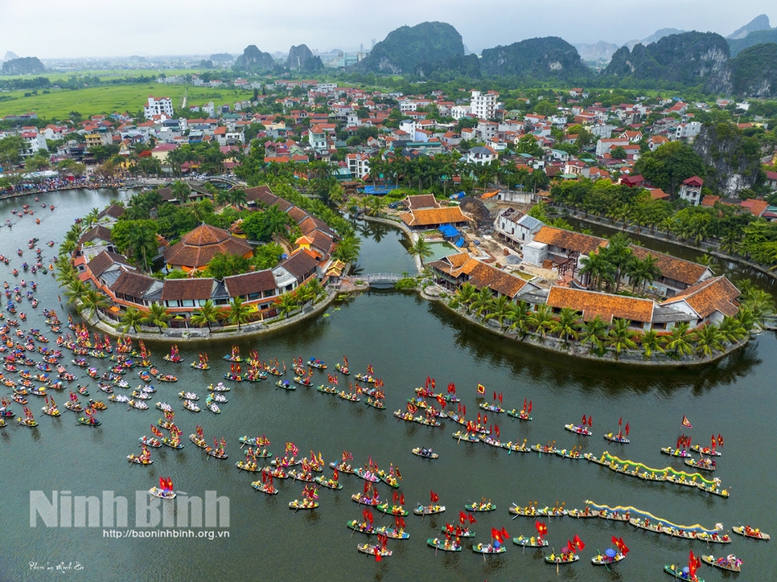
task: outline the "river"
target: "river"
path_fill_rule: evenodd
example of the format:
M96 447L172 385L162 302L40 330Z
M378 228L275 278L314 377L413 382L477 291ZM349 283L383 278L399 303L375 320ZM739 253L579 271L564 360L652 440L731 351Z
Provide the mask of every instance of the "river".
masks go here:
M172 403L187 446L181 451L152 449L152 467L127 466L126 455L138 452L138 440L161 415L155 408L142 412L109 402L98 429L78 425L68 410L57 420L40 414L41 398L29 397L40 426L34 430L10 425L0 430L0 459L5 494L1 522L0 580L346 580L661 580L663 563L687 563L688 551L708 553L706 545L662 536L604 520L549 519L547 539L557 550L576 534L586 543L579 563L557 569L544 563L540 551L524 551L508 542L506 554L484 558L469 551L469 540L460 554L437 553L425 544L447 522L456 522L465 503L486 497L498 506L497 512L476 515L476 541L487 542L490 528L505 528L511 536L534 534L534 519L510 517L507 510L512 503L583 507L585 499L611 505L633 505L680 524L749 524L777 534L775 514L773 416L777 401L773 383L777 350L774 334L763 334L747 348L706 367L656 371L580 361L506 340L461 321L448 311L411 293L369 292L328 308L327 315L259 339L246 338L239 344L243 355L256 348L263 360L319 357L332 366L347 354L352 370L364 372L370 363L385 383L387 411L381 411L302 388L292 392L275 389L271 382L233 384L221 415L184 411L176 393L193 389L204 401L206 384L218 381L229 367L219 359L231 349L224 342L180 346L186 363L206 349L214 369L203 373L161 360L170 347L157 341L148 344L161 371L178 375L178 383L158 384L154 400ZM525 397L533 402L533 422L523 424L499 414L502 439L582 447L597 454L604 450L654 467L683 466L658 452L684 432L706 445L711 435L721 433L726 441L716 474L731 492L730 499L707 496L698 490L631 479L586 462L515 453L454 441L452 421L437 429L398 422L392 415L428 376L435 377L439 389L454 381L470 418L477 414L476 384L503 394L505 408L520 407ZM349 495L362 491L364 481L343 474L343 491L319 490L319 510L290 512L287 502L301 497L302 485L289 481L279 483L280 495L269 497L250 488L254 475L238 471L233 463L242 458L238 437L266 434L276 455L292 440L302 452L321 451L328 464L349 449L358 467L371 456L383 469L393 463L401 472L406 506L428 501L432 489L449 510L437 518L406 517L409 541L388 541L394 555L378 563L355 550L367 537L347 530L345 522L363 515ZM229 517L228 538L110 538L109 527L46 527L39 516L30 528L30 491L67 491L74 495L101 496L105 490L130 499L129 528L135 526L134 495L156 484L160 476L171 476L177 490L203 498L209 490L229 499ZM42 195L36 211L40 226L27 216L0 232L0 253L13 256L9 267L0 266L0 277L14 284L10 269L31 258L25 242L32 237L60 240L76 217L105 204L117 193L84 191ZM400 232L368 225L359 262L364 272L413 272L413 260L404 251ZM731 545L710 547L716 555L737 553L748 579L776 579L777 570L768 544L735 538ZM38 276L40 306L21 327L44 327L40 309L54 306L65 319L52 276ZM611 535L621 536L632 552L609 571L590 565L590 557L609 546ZM212 460L187 440L199 423L208 441L224 436L229 460ZM607 446L601 434L616 429L620 417L631 425L630 446ZM577 423L583 414L592 415L594 436L586 439L564 431L564 423ZM435 461L420 460L409 452L415 446L431 446L441 457ZM62 573L44 568L65 562L83 568ZM3 221L22 200L0 202ZM707 581L725 578L704 566L701 575ZM685 414L694 425L689 431L679 424ZM56 248L42 247L46 265ZM90 381L92 397L107 400ZM57 204L54 213L39 207L43 202ZM132 386L140 383L133 370L126 376ZM314 372L316 385L325 381L325 374ZM62 408L67 395L57 393L56 400ZM382 499L392 490L379 485Z

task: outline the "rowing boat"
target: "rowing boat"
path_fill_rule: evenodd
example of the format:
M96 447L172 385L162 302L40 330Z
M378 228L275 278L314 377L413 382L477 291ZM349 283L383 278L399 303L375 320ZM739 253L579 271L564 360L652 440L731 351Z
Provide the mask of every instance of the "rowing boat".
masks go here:
M224 460L228 458L228 454L227 454L221 450L217 449L213 449L209 447L205 447L205 451L207 455L220 460Z
M278 490L272 484L268 483L263 483L259 481L251 482L251 486L256 490L264 493L270 495L274 495L278 493Z
M604 439L610 442L620 444L627 444L631 443L629 439L621 435L610 433L603 435Z
M356 520L351 520L346 523L348 528L356 532L362 533L368 535L375 535L376 533L375 528L370 523L366 522L360 522Z
M161 499L173 499L176 497L176 493L174 491L161 489L157 487L152 487L148 492L152 495Z
M410 534L405 532L403 528L397 529L396 526L381 526L375 529L375 533L384 535L392 539L403 540L409 540Z
M513 543L520 546L525 547L539 548L548 546L548 542L541 538L532 536L530 539L522 535L515 538L512 538Z
M310 471L304 472L306 471L298 471L293 469L288 471L288 474L293 480L297 480L305 482L310 482L310 483L314 482L314 477Z
M471 433L462 431L458 431L452 434L453 438L459 441L463 441L473 443L480 443L482 442L477 434L478 433Z
M383 470L379 470L377 474L380 480L389 486L396 489L399 488L399 482L397 477L392 474L387 472Z
M355 474L359 477L367 481L374 483L378 483L380 481L380 477L376 474L370 471L360 467L360 468L356 469Z
M748 526L736 526L731 528L733 532L744 537L749 538L766 541L770 540L770 535L763 533L759 529Z
M438 453L433 453L431 449L422 448L420 447L415 447L411 452L415 455L423 458L430 459L438 459L439 457Z
M575 554L563 554L557 555L553 553L549 556L544 556L545 562L558 565L562 564L570 564L579 561L579 555Z
M702 555L701 560L705 563L711 566L724 570L734 572L740 572L741 570L742 561L732 554L726 557L721 557L716 559L713 555Z
M586 506L585 510L573 509L568 510L568 516L579 519L582 518L595 518L604 517L605 510L591 510L590 507Z
M139 438L140 446L146 446L155 448L159 448L163 445L160 440L156 438L151 438L144 436Z
M91 418L79 417L77 420L78 423L84 425L94 427L100 426L101 422L96 420L96 419Z
M400 516L404 517L409 515L409 512L400 505L389 505L388 500L375 506L376 510L382 513L391 515Z
M528 413L523 410L517 412L515 408L511 410L507 411L507 415L513 418L516 418L523 421L530 421L533 419L528 414Z
M348 367L344 366L339 363L335 364L335 369L339 372L345 375L349 375L350 371Z
M490 512L496 510L496 505L490 502L475 502L465 505L465 510L472 512Z
M378 398L369 397L363 402L369 406L375 408L379 410L385 410L386 406L382 399Z
M288 380L279 380L275 385L280 388L287 390L296 390L296 386Z
M184 408L192 412L199 413L201 410L197 404L190 400L184 400L183 405Z
M449 530L447 526L440 527L443 534L447 533L454 536L461 538L471 538L475 537L476 533L468 528L470 527L462 528L458 526L454 529Z
M548 445L543 445L537 444L531 446L531 450L540 453L551 454L555 454L559 451L554 447L556 446Z
M443 505L432 505L424 506L419 504L412 512L416 515L430 515L439 514L445 511L446 507Z
M684 458L690 458L691 456L689 452L685 449L680 449L669 447L661 448L661 453L675 457Z
M499 554L507 552L504 546L495 547L490 543L484 545L483 543L479 543L472 546L471 548L473 552L481 554Z
M145 458L141 455L136 455L132 454L127 456L127 460L131 463L143 465L149 465L153 463L153 460L149 458Z
M222 382L218 382L216 385L210 384L207 388L208 391L213 392L227 392L231 390L232 389L228 386L224 385Z
M236 467L241 470L248 472L257 472L261 470L258 466L256 462L246 461L247 460L242 460L235 463Z
M361 553L373 556L388 557L393 555L392 551L384 548L380 545L371 545L366 543L364 544L357 544L357 550Z
M358 504L363 505L374 507L377 507L380 502L378 496L372 497L372 496L360 493L356 493L351 496L351 499Z
M315 509L319 507L319 502L315 501L312 501L308 499L301 500L295 500L289 503L289 508L296 510L311 510Z
M490 412L497 413L501 413L505 412L505 409L496 404L491 404L487 402L482 403L478 404L479 408Z
M674 578L691 582L705 582L703 579L696 577L692 579L684 572L682 567L678 566L671 564L673 565L664 565L664 572L674 577Z
M716 463L713 459L704 458L697 460L691 458L684 460L684 464L697 469L705 471L711 472L716 470Z
M327 394L334 395L338 394L338 389L332 386L324 385L320 385L317 387L317 391Z
M358 402L361 400L360 399L356 394L352 393L346 393L345 391L341 391L336 395L340 398L351 402Z
M294 382L301 385L306 387L310 387L312 386L312 382L310 378L306 376L304 377L299 376L295 376L293 379Z
M324 487L335 490L341 490L343 487L343 485L337 481L331 478L326 478L322 475L315 478L315 482Z
M337 469L340 473L349 474L356 474L356 472L351 465L343 461L338 462L330 462L329 466L333 469Z
M461 545L453 540L434 538L429 538L427 541L427 545L441 551L452 552L461 552Z
M193 443L198 447L203 449L207 447L207 443L204 438L200 437L199 436L195 434L191 434L189 437L192 443Z
M520 516L529 517L559 517L568 515L568 511L560 507L549 508L549 507L538 509L534 506L520 507L514 505L509 508L509 513Z
M566 424L564 428L569 431L577 434L583 436L590 436L593 434L587 427L580 425Z
M517 444L510 441L506 443L502 443L501 447L509 451L514 452L526 453L530 452L530 448L526 446L526 442L524 439L524 442L520 444Z
M165 436L161 441L163 445L173 449L180 450L184 448L184 446L177 437L173 440Z
M723 456L717 449L713 449L709 447L703 447L699 444L695 444L690 448L694 451L701 454L709 456Z
M607 566L618 562L623 560L626 556L622 553L618 552L615 556L611 558L605 555L599 554L591 559L593 565L603 565Z

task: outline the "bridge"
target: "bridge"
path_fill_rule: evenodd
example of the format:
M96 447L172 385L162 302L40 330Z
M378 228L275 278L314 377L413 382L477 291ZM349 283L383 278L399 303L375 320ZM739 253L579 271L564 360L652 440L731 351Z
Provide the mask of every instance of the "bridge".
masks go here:
M221 183L229 185L231 187L239 187L243 185L236 179L229 176L215 176L205 179L205 182Z
M360 276L359 275L358 280L367 282L371 288L393 288L397 282L403 278L403 275L392 273L377 273Z

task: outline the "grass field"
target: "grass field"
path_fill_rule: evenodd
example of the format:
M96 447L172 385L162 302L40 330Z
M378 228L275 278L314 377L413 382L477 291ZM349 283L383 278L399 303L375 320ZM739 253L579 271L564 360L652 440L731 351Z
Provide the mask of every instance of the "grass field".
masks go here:
M39 90L38 95L24 96L25 91L16 91L0 94L0 98L11 96L11 100L0 101L0 117L35 112L39 118L52 119L65 119L71 111L77 111L85 117L92 115L126 111L135 112L142 108L150 94L159 97L166 96L172 98L174 107L180 107L184 94L188 91L188 105L202 104L212 100L217 105L227 103L231 105L237 100L245 100L252 95L252 90L244 90L187 86L183 85L165 85L154 83L98 87L75 90L52 90L48 95Z
M22 78L46 77L53 82L68 80L72 75L96 77L107 80L142 76L155 78L161 74L168 76L202 74L206 70L188 69L162 69L158 70L150 69L103 69L89 70L88 69L69 72L47 72L37 75L27 75ZM0 75L0 81L19 79L20 75ZM212 74L218 75L218 70L213 69L208 71Z

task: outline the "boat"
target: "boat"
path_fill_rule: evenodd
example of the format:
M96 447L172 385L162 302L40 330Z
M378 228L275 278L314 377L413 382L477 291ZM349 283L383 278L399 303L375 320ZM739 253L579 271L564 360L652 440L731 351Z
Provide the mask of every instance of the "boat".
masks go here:
M55 404L52 402L50 405L44 406L42 408L43 413L52 417L57 417L61 416L61 413Z
M483 402L478 404L479 408L490 412L497 413L504 413L505 409L500 406L496 404L491 404L487 402Z
M501 447L511 452L528 453L531 449L526 446L527 439L523 439L525 440L520 444L510 441L506 443L502 443Z
M691 454L684 448L680 449L680 448L665 447L661 449L661 453L672 456L682 458L691 458Z
M390 515L400 516L404 517L409 515L409 512L400 505L390 505L388 501L386 501L375 506L376 510L382 513Z
M312 368L321 369L327 369L327 365L322 361L314 358L312 358L308 361L307 365Z
M156 402L155 405L156 408L161 410L165 412L171 412L173 411L172 406L168 404L165 402Z
M207 443L204 438L196 434L191 434L189 437L191 442L197 446L198 447L204 449L208 446Z
M548 556L549 555L544 556L545 562L558 565L563 564L570 564L579 561L579 555L573 553L559 554L552 553Z
M369 397L363 402L368 406L381 410L385 410L386 406L382 399L373 397Z
M500 554L506 552L506 548L503 545L495 546L490 543L487 544L479 543L472 546L472 551L476 553L483 554Z
M478 434L470 432L462 431L457 431L452 434L453 438L460 442L462 440L466 442L475 443L480 443L482 442Z
M310 377L306 376L294 376L293 381L298 384L307 387L311 387L312 385L312 381Z
M604 555L598 554L591 559L593 565L603 565L608 566L623 560L626 556L621 552L617 552L612 556L608 555L607 552L612 552L612 550L606 550Z
M374 383L376 379L372 376L368 374L363 374L357 373L355 377L356 380L361 382L368 383Z
M711 472L716 470L716 462L714 459L706 458L702 457L701 459L697 460L691 458L683 460L685 464L696 469Z
M585 518L606 518L606 510L592 510L590 506L586 506L584 510L575 509L575 508L568 510L568 516L574 518L578 519Z
M162 444L160 440L154 437L143 436L139 438L140 446L144 446L156 448L161 448Z
M580 425L567 424L563 426L567 430L575 433L582 436L590 436L593 434L586 426Z
M255 481L250 484L256 490L262 492L269 495L274 495L278 494L278 489L270 482L265 482Z
M683 580L691 582L705 582L704 580L695 575L692 579L682 567L673 564L671 565L664 565L664 572L677 579Z
M513 543L523 547L540 548L548 546L548 542L540 537L528 537L521 535L512 539Z
M298 471L294 469L288 470L288 474L293 480L297 480L310 483L314 482L315 479L310 471L303 471L305 470Z
M770 535L766 534L762 532L757 528L753 528L750 526L736 526L732 527L732 531L737 534L749 538L766 541L770 540Z
M180 440L176 435L176 438L170 438L166 437L161 439L162 445L173 449L180 450L184 448L184 445L180 441Z
M341 490L343 487L343 485L333 478L327 478L322 475L315 477L315 482L320 485L327 488L335 490Z
M471 538L475 537L476 533L468 528L470 527L463 527L460 525L458 525L454 528L451 524L447 524L441 527L441 533L446 534L453 536L457 538Z
M475 502L465 505L465 510L472 512L488 512L496 510L496 505L492 503L489 499L488 503L484 500L480 502Z
M241 470L248 472L256 472L261 470L255 461L246 460L242 460L235 463L236 467Z
M158 381L165 382L177 382L178 380L176 376L168 374L161 374L161 373L155 376L155 377Z
M694 444L690 449L698 453L709 456L722 456L722 453L715 448L703 447L699 444Z
M106 410L107 406L101 401L97 401L89 400L89 406L95 410Z
M152 398L150 394L141 390L133 390L130 395L133 399L144 400L149 400Z
M147 404L141 400L129 400L127 403L129 407L134 408L140 410L146 410L149 408Z
M724 570L734 572L741 572L742 560L738 559L735 555L731 554L725 557L716 558L712 555L702 555L700 560L710 566Z
M608 433L603 435L603 438L608 441L613 443L624 444L629 444L631 440L627 438L619 433L618 434Z
M335 369L339 372L345 375L349 375L350 371L347 365L342 365L339 363L335 364Z
M190 363L190 366L194 369L200 370L202 371L209 370L210 368L209 364L206 362L195 361Z
M196 393L190 392L185 392L183 391L178 394L181 399L192 401L197 401L200 399L199 398Z
M356 474L356 472L351 465L346 462L344 459L339 462L330 462L329 466L333 469L337 469L340 473L349 474Z
M360 398L354 393L349 393L351 392L346 393L345 391L341 391L336 395L340 398L351 402L359 402Z
M28 427L32 428L37 426L38 425L37 421L33 420L35 419L31 417L22 418L20 417L16 419L19 425Z
M366 521L359 522L359 521L354 519L347 522L346 525L350 530L368 535L375 535L376 533L375 529L372 524Z
M172 490L162 489L155 486L149 489L149 493L154 496L163 499L173 499L176 497L176 493Z
M427 505L425 506L420 504L412 511L416 515L423 515L421 516L439 514L445 511L446 507L443 505Z
M205 449L207 455L215 458L220 460L224 460L228 458L228 454L224 452L223 448L214 449L208 446Z
M564 502L559 506L555 506L554 508L546 507L538 509L535 503L524 507L519 507L514 504L509 509L509 513L519 516L530 517L560 517L568 515L568 511L564 508Z
M114 394L108 397L108 401L116 403L127 403L131 400L128 396L120 394ZM69 402L64 405L74 411L81 411L75 409L77 408L72 408L68 406ZM76 406L80 407L80 405L76 403L72 403Z
M220 408L215 404L215 402L208 401L207 403L206 401L206 406L212 413L216 414L220 414L221 412Z
M429 538L427 541L427 545L441 551L450 552L460 552L462 548L460 543L447 537L442 539L438 538Z
M150 456L146 456L142 452L141 455L136 455L132 454L127 456L127 459L130 463L144 465L149 465L153 463L153 461Z
M366 554L372 556L380 556L380 558L389 557L393 555L392 551L387 549L382 545L373 545L365 543L366 544L357 544L357 550L361 553Z
M399 488L399 481L397 477L393 474L389 472L382 470L378 470L377 474L380 480L389 486L395 489Z
M289 508L296 510L313 510L319 507L319 502L306 498L302 500L296 500L289 502Z
M538 444L530 446L532 450L541 454L543 453L548 454L556 454L558 451L553 444L543 445Z
M373 497L373 494L359 493L353 494L351 497L352 501L353 501L360 505L364 505L373 507L377 507L380 503L376 490Z
M201 410L193 401L189 400L184 400L183 405L184 408L192 412L196 412L197 413L201 411Z
M296 386L291 382L288 380L279 380L275 385L280 388L287 390L296 390Z
M439 459L439 454L432 452L432 448L415 447L417 448L412 449L412 453L417 456L428 459Z
M338 394L338 390L336 387L325 385L319 385L316 389L320 392L327 394L334 395Z
M216 385L210 384L207 388L208 391L213 392L227 392L231 390L228 386L224 385L222 382L218 382Z
M404 526L399 528L395 525L396 526L380 526L375 529L375 533L379 535L384 535L391 539L404 540L409 540L410 534L404 531Z

